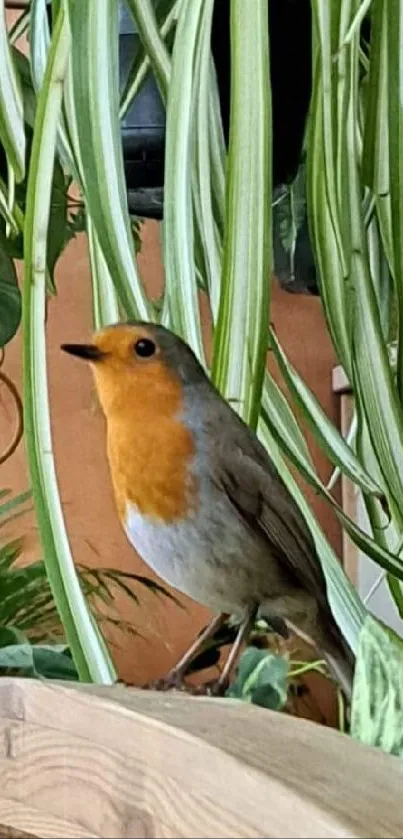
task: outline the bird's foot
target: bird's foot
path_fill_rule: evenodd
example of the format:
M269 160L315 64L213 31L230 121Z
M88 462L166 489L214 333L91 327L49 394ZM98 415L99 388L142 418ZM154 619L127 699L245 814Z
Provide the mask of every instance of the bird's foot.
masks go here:
M184 683L184 672L174 669L173 669L164 676L147 683L143 686L143 689L147 689L159 691L166 691L175 689L183 691L187 689Z
M183 692L194 695L204 695L209 693L204 685L198 686L185 683L185 673L182 671L174 669L165 676L147 683L142 688L157 691L162 691L166 692L172 690Z
M225 696L227 690L230 684L230 681L228 677L220 678L204 685L204 692L208 695L215 697L221 697Z
M159 691L164 691L175 690L188 693L197 696L209 696L220 697L224 696L229 685L229 678L218 679L199 685L191 685L185 683L185 674L174 669L165 676L147 683L143 685L143 689Z

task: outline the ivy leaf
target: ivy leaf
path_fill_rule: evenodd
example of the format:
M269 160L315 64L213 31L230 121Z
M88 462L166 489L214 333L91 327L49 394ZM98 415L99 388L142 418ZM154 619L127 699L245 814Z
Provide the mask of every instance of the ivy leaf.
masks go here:
M255 647L249 647L241 655L235 681L228 690L226 695L231 698L235 698L274 710L281 710L286 705L288 684L287 679L289 668L288 660L284 657Z
M21 294L18 284L16 271L13 261L6 251L3 246L2 236L0 236L0 347L4 347L14 336L20 323L21 317Z
M0 670L15 671L22 674L26 677L69 680L77 680L77 673L72 660L65 645L35 645L28 643L13 644L0 648Z
M19 644L22 642L26 642L26 639L23 633L18 629L12 626L2 626L0 629L0 648Z

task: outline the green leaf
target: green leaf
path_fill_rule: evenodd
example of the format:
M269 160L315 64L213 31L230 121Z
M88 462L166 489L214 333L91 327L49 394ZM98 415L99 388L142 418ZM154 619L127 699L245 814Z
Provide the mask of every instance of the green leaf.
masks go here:
M277 429L285 444L285 448L288 454L295 452L300 462L304 462L307 469L316 475L316 470L304 435L295 417L291 407L283 392L271 374L266 371L262 401L262 413L270 422L271 426Z
M213 7L207 4L201 21L202 31L196 66L193 95L195 104L194 125L194 163L192 181L192 193L195 221L196 262L201 266L201 273L204 279L203 285L208 291L213 323L216 325L219 312L221 277L222 245L222 234L225 217L225 192L220 198L221 180L225 180L225 149L219 100L216 89L217 85L210 47Z
M9 647L9 646L18 645L25 640L26 640L21 632L17 629L11 626L0 626L0 648Z
M93 312L93 323L96 330L119 321L120 317L119 303L114 285L106 262L101 249L94 225L88 212L86 220L91 271Z
M146 295L138 273L127 206L127 197L119 119L118 57L118 4L113 0L89 0L85 4L68 0L71 35L71 85L65 91L65 101L69 132L86 202L103 255L120 300L128 317L152 320L152 306Z
M10 201L11 189L6 187L1 178L0 179L0 214L4 220L5 224L5 234L7 230L7 235L5 235L4 247L5 251L11 255L9 252L8 243L10 239L15 239L19 234L18 226L13 214L15 200L15 190L14 193L13 200Z
M382 17L382 29L386 27L386 33L382 31L384 50L383 57L387 56L388 66L386 77L387 83L386 95L389 104L385 107L387 122L382 122L382 146L379 151L383 158L389 158L388 185L387 191L390 195L391 217L391 238L393 249L393 265L396 294L399 307L397 353L397 371L396 375L397 389L401 404L403 400L403 241L402 237L403 215L403 54L402 49L403 27L403 6L401 0L389 0Z
M29 42L29 58L32 78L36 91L39 91L43 82L50 43L50 35L48 18L47 13L47 0L31 0L31 9L28 38Z
M256 705L274 710L279 710L284 707L287 699L287 679L289 668L288 660L284 657L253 647L249 647L241 655L235 680L225 695L231 698L238 698Z
M110 683L115 680L115 672L99 630L93 620L80 587L69 545L58 488L53 452L49 413L46 358L45 309L46 248L53 169L63 90L62 82L66 75L70 49L70 32L64 7L60 7L53 32L43 84L38 99L28 184L24 244L25 269L24 290L24 383L25 439L37 518L49 581L80 678L84 680Z
M18 507L19 507L32 497L32 494L30 490L28 490L13 497L7 501L3 501L0 505L0 519L12 512ZM11 492L7 490L8 491L3 491L2 497L7 497Z
M297 428L296 421L289 406L279 388L273 380L267 377L265 391L263 396L261 417L270 433L282 450L305 478L334 508L337 515L345 529L354 543L371 558L387 570L403 580L403 561L392 549L367 535L346 513L320 480L309 456L305 442Z
M20 80L15 65L11 47L8 40L4 0L0 0L0 75L1 79L0 92L0 140L6 152L8 160L14 171L16 181L19 182L23 179L25 171L25 140L23 99Z
M336 174L333 164L333 154L328 155L334 145L331 133L332 113L334 118L335 111L329 74L332 64L329 24L326 19L325 33L319 35L314 31L314 71L312 97L308 127L307 158L307 183L308 215L310 238L314 252L321 298L327 323L339 361L343 366L347 376L351 376L351 354L349 332L349 319L346 315L346 298L345 265L339 222L335 220L335 186ZM327 0L315 0L312 8L321 6L326 17L332 6ZM322 39L330 44L321 51L316 43ZM327 172L328 166L332 171Z
M402 585L401 581L391 574L387 574L386 577L390 592L395 603L400 619L403 620L403 594Z
M17 539L10 541L0 547L0 574L2 574L10 568L20 556L22 552L23 543L21 539ZM0 617L0 624L2 622Z
M0 241L0 347L4 347L14 336L19 326L21 318L21 294L19 289L16 271L13 261L10 257L1 247L1 238Z
M353 690L351 714L351 735L365 744L379 747L389 753L403 757L403 642L395 633L371 616L368 615L360 635Z
M67 225L68 211L68 199L66 179L62 168L59 162L55 160L53 176L48 230L47 237L47 266L51 288L55 288L54 276L55 266L69 239L69 230Z
M145 52L143 44L140 41L121 94L119 115L122 120L125 117L134 99L139 92L151 69L151 63L149 57ZM180 0L155 0L154 5L154 9L161 37L167 42L171 35L175 27L180 4Z
M23 235L21 227L23 227L24 221L23 213L15 202L13 209L13 217L17 222L17 213L18 215L18 223L19 231L17 235L6 236L6 228L7 222L2 215L0 219L0 250L9 256L12 260L17 259L19 260L23 258ZM21 185L17 185L17 192L18 190Z
M27 643L11 645L0 648L0 669L16 670L27 677L67 680L77 680L77 674L72 660L66 653L66 647L61 645L33 645Z
M389 145L388 50L388 9L382 0L373 0L372 9L371 42L371 56L366 94L365 126L364 130L362 164L363 172L363 180L376 198L376 208L381 230L383 244L393 275L394 273L394 244L392 240L389 153Z
M204 350L201 327L196 273L194 221L192 204L193 102L198 53L203 47L203 39L209 39L209 34L202 24L212 5L212 0L182 0L172 58L171 79L167 98L163 241L165 273L165 295L162 321L188 342L201 362L204 363Z
M330 460L334 464L365 492L374 495L383 502L386 501L384 492L374 479L367 473L352 449L344 439L333 423L330 421L315 395L304 382L286 356L278 340L273 327L270 331L271 347L274 353L284 380L288 387L295 401L301 409L304 418L314 432L316 440Z
M343 24L346 14L340 3L314 0L315 42L319 47L315 62L315 79L310 114L310 130L308 148L308 203L326 316L339 357L367 419L370 436L384 480L384 488L391 511L402 524L403 448L402 411L390 366L376 294L371 274L362 206L363 192L358 163L360 159L359 114L357 88L358 83L359 45L358 33L354 32L348 44L339 52L345 33Z
M170 75L170 57L164 41L159 32L155 6L152 0L127 0L127 3L136 23L144 47L150 61L153 72L158 84L163 100L166 101Z
M305 220L306 213L305 165L303 162L299 167L296 177L292 183L283 187L283 192L276 203L273 209L273 220L274 226L278 228L279 238L282 246L285 252L289 257L290 267L290 276L291 280L295 280L295 257L298 234Z
M231 0L230 9L231 55L231 102L227 183L227 214L224 244L221 289L218 319L214 334L212 378L219 391L227 398L238 400L237 405L242 418L255 428L258 422L267 351L267 328L270 306L270 276L272 269L272 223L271 212L272 190L272 132L270 62L267 19L268 11L267 0L248 4L248 14L245 10L244 0Z
M32 80L29 61L26 56L16 47L12 47L12 54L15 66L18 71L23 99L24 115L25 124L32 129L34 125L36 106L36 95Z
M28 5L21 14L16 20L9 30L9 40L10 44L14 44L18 39L24 35L29 25L30 13L30 8Z

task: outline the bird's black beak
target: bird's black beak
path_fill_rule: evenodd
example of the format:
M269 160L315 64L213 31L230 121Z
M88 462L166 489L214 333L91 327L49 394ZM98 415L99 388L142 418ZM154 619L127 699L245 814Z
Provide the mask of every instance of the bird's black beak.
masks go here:
M70 354L88 361L90 362L94 362L98 361L103 358L104 354L99 348L94 345L88 344L64 344L60 346L62 350Z

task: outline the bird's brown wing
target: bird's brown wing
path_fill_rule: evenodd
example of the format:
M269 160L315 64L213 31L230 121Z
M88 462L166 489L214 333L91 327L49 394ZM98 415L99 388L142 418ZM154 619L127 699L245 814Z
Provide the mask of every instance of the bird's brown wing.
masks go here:
M304 518L263 447L255 435L240 421L232 424L230 439L222 434L215 436L216 444L213 459L215 480L225 492L229 500L243 518L249 527L259 529L266 539L270 553L280 564L282 569L290 578L290 583L302 588L314 597L325 612L329 610L326 594L325 578L315 548L312 537Z
M347 695L350 697L354 666L354 656L335 622L328 602L325 579L310 531L299 509L276 470L266 451L256 437L238 417L229 422L227 407L213 412L210 418L216 426L214 434L209 437L214 440L213 453L213 476L248 527L255 529L267 540L268 552L288 577L292 587L302 589L315 598L319 611L313 639L317 643L328 663L330 670Z

